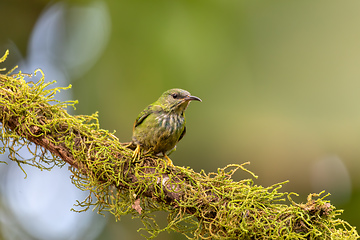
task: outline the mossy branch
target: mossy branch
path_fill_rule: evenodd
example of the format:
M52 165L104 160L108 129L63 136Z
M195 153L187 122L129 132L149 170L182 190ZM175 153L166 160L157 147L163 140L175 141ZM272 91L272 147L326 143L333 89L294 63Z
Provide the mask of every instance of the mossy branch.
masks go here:
M148 155L143 155L139 163L132 163L132 148L120 143L113 134L100 128L96 113L90 116L70 116L65 108L76 105L76 101L60 102L53 97L61 88L47 89L51 83L45 83L44 76L36 83L26 83L22 73L12 75L8 74L0 75L0 139L4 145L0 149L2 155L8 150L10 159L21 165L27 164L43 169L50 169L55 166L62 166L67 163L72 174L72 181L80 190L90 190L89 196L78 204L83 212L93 206L100 214L107 210L118 219L123 215L130 214L141 219L144 224L144 228L149 234L145 237L152 238L162 231L171 230L182 233L190 239L349 239L358 239L359 235L353 226L338 218L342 211L338 210L318 194L310 194L306 204L298 204L291 200L291 194L279 192L282 182L269 187L256 186L250 178L236 182L231 177L238 169L253 174L242 165L228 165L215 173L195 172L189 168L177 167L168 167L163 159ZM154 211L168 211L168 225L162 229L157 225ZM32 159L24 159L17 153L24 146L34 155ZM286 197L290 203L285 204ZM4 61L7 54L0 61Z

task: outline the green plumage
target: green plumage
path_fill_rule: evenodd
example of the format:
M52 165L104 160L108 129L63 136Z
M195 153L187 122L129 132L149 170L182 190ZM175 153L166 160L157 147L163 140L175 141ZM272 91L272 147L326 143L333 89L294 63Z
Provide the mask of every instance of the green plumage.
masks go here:
M144 109L138 116L134 124L132 142L138 146L137 151L140 148L146 151L150 151L156 154L161 153L166 157L167 152L175 148L176 144L182 139L186 131L186 122L184 113L190 101L193 100L201 101L201 99L195 96L191 96L189 92L181 89L172 89L163 93L158 100ZM139 154L136 151L134 155Z

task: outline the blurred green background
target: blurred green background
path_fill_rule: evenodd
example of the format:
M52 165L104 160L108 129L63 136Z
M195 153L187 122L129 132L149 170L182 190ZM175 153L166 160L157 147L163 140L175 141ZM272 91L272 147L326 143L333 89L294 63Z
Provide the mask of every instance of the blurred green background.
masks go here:
M175 164L209 172L233 163L251 162L248 168L260 177L254 182L259 185L267 186L287 180L291 181L282 190L301 194L294 201L302 202L310 192L331 192L330 201L337 207L345 210L341 217L354 226L360 226L360 160L360 66L360 1L310 1L265 1L205 0L193 1L105 0L98 1L108 14L109 37L101 43L105 46L99 50L96 58L82 74L68 74L72 86L72 98L80 101L74 114L91 114L99 110L101 128L115 131L120 141L130 141L133 122L140 111L159 97L161 93L170 88L183 88L202 99L203 103L192 103L187 111L187 134L171 157ZM33 0L1 0L0 5L0 47L2 55L8 46L16 47L16 51L11 50L8 65L17 64L16 57L27 58L29 51L29 40L39 16L59 1ZM117 223L109 214L107 224L95 239L140 239L140 234L135 230L142 224L127 217ZM95 3L90 1L62 1L66 10ZM178 234L162 233L157 239L186 239ZM65 14L65 27L72 28L75 14ZM245 173L235 175L236 180L251 176ZM82 44L90 44L93 38L80 39ZM72 31L66 32L66 41L72 38ZM87 55L94 50L88 48Z

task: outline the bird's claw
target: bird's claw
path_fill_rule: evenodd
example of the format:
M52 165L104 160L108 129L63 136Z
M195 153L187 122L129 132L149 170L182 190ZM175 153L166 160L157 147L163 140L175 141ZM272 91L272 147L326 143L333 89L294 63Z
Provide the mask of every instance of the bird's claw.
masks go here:
M137 145L136 149L134 151L132 156L133 162L135 162L140 159L140 145Z
M165 158L167 162L167 166L175 167L174 166L172 160L165 154L164 153L164 158Z

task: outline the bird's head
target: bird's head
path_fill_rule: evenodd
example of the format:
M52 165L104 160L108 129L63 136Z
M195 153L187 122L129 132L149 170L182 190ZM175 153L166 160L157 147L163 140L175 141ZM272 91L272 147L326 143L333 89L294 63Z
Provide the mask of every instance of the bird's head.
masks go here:
M190 101L194 100L197 101L202 101L201 99L195 96L191 96L191 95L188 91L180 89L170 89L162 94L158 100L157 102L161 105L164 110L174 112L181 113L186 110L187 107Z

